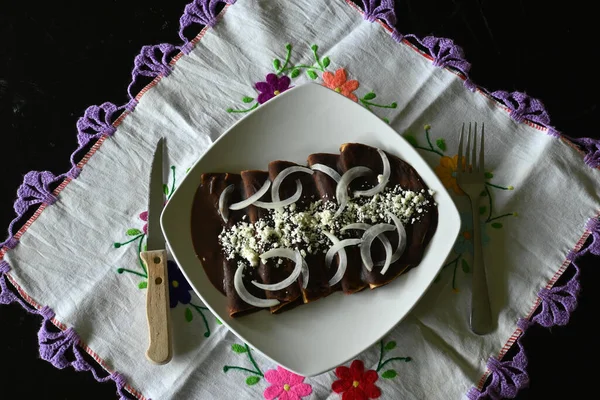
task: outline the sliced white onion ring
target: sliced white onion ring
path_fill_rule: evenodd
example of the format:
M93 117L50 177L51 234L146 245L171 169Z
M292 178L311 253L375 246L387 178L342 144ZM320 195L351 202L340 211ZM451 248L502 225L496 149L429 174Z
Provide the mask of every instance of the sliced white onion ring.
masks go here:
M229 198L235 187L232 183L224 189L219 198L219 212L224 222L227 223L229 215L229 209L226 204Z
M383 171L380 178L378 176L379 183L371 189L360 191L356 191L353 193L357 196L373 196L378 193L384 190L389 180L391 172L390 164L385 152L378 148L378 152L381 158L383 165Z
M302 259L302 279L303 281L302 288L305 289L307 288L309 279L309 270L308 265L304 259Z
M271 307L279 305L281 303L275 299L262 299L254 296L248 292L244 285L242 276L244 267L238 267L234 276L234 287L240 298L245 302L250 305L263 308L264 307Z
M267 179L261 188L254 194L241 202L235 203L229 206L229 210L240 210L251 205L261 198L268 190L270 186L271 182Z
M303 268L303 258L299 251L287 248L275 248L264 253L259 256L262 260L264 260L275 257L281 257L290 259L295 262L295 267L291 274L283 280L274 284L264 284L253 281L252 282L255 286L264 290L274 291L283 289L289 286L297 280Z
M334 258L335 254L339 252L346 247L358 245L363 241L359 237L354 239L346 239L339 241L339 240L335 243L330 248L326 254L325 261L327 267L329 267Z
M358 222L359 223L352 223L345 226L341 228L341 232L352 229L359 230L365 230L369 229L372 225L366 223L362 223Z
M343 232L350 229L361 230L365 230L369 229L372 225L365 223L353 223L345 226L340 230ZM377 239L381 242L385 249L390 246L391 249L391 244L388 238L382 233L377 236ZM376 266L385 266L386 260L382 261L378 261L373 264ZM391 263L396 262L392 255Z
M388 239L386 242L381 242L383 243L386 254L384 263L382 268L380 272L383 276L386 273L391 264L393 249Z
M300 180L296 180L296 192L290 197L284 200L271 202L255 201L253 204L254 206L267 209L275 209L284 207L292 204L299 200L302 194L303 187Z
M339 206L333 218L340 216L347 204L349 199L348 192L348 185L355 179L359 177L365 176L372 173L372 170L366 167L362 166L357 166L350 169L343 174L341 178L336 187L336 198Z
M344 275L347 268L347 255L344 247L342 246L336 251L339 255L339 259L338 268L336 272L329 282L329 285L332 286L336 284L341 281ZM329 239L333 244L332 248L338 245L342 242L336 237L328 232L324 231L323 232ZM335 252L330 255L331 248L326 255L326 266L329 267L334 256Z
M384 232L394 230L396 226L389 224L376 224L371 227L365 231L362 237L363 241L360 246L360 251L362 260L365 267L369 272L372 271L373 265L373 261L371 255L371 246L374 239ZM387 239L387 244L382 240L383 245L386 250L386 263L391 259L391 254L392 252L391 245ZM388 251L387 250L389 247L389 256L387 255Z
M398 244L393 254L391 259L391 263L396 262L402 255L405 249L407 242L407 234L405 229L403 225L398 217L392 213L386 210L386 215L391 218L394 223L396 230L398 234ZM380 272L383 276L388 269L382 268ZM376 263L376 265L380 265L380 263Z
M296 172L301 172L306 173L312 175L314 172L310 169L306 167L300 166L293 166L284 169L277 175L273 181L273 184L271 190L271 196L273 202L278 202L281 200L279 194L279 189L284 179L289 175Z
M311 170L319 171L326 174L327 175L332 178L335 182L339 182L341 178L341 176L337 171L330 167L323 164L315 164L311 166Z

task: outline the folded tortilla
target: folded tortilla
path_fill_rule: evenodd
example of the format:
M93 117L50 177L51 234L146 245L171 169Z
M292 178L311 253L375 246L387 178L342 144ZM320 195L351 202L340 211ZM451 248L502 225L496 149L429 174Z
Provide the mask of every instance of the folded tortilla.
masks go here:
M274 284L283 280L289 276L294 268L294 263L285 259L283 264L277 264L276 260L272 259L261 261L259 265L256 269L260 277L260 281L265 284ZM273 313L277 313L294 307L302 303L300 283L297 282L284 289L273 291L265 291L266 298L279 300L280 304L269 309ZM251 170L241 172L245 195L246 199L257 192L269 178L269 173L265 171ZM268 210L251 205L247 209L248 218L250 223L254 223L268 214ZM261 199L261 201L271 201L270 190Z
M391 172L388 186L400 185L404 189L420 192L424 190L423 195L430 200L419 220L405 226L407 237L407 246L401 258L391 265L385 275L380 274L381 266L375 266L370 272L363 268L363 278L369 285L371 289L387 284L404 272L416 266L420 263L425 249L437 227L438 215L437 207L435 207L433 197L428 193L428 188L414 168L399 158L386 152L387 157L390 163ZM363 179L356 179L350 186L351 191L373 186L377 184L376 176L383 171L383 164L376 148L356 143L347 143L340 146L340 168L342 173L355 166L366 166L374 171L374 176ZM374 241L372 248L372 255L374 260L380 260L385 258L383 247L378 241ZM393 250L397 246L398 236L395 231L385 233L392 245Z
M241 258L227 259L220 249L218 238L224 227L229 228L241 220L246 213L245 210L234 211L230 209L227 223L224 222L219 212L218 204L221 193L230 185L234 185L234 189L230 196L231 203L243 200L243 186L240 174L220 173L203 174L201 178L201 184L196 194L192 211L192 235L197 256L201 261L211 283L227 297L229 314L233 317L241 316L261 309L243 302L234 287L234 276ZM243 279L245 286L252 295L261 298L266 298L265 291L251 284L252 280L260 280L258 273L251 268L246 269Z
M361 278L362 264L359 248L355 246L345 247L347 258L347 268L341 281L332 287L332 291L342 290L346 294L351 294L362 290L368 285ZM328 175L319 171L314 171L313 178L316 189L322 201L336 201L335 196L337 182ZM339 172L338 165L340 158L337 154L320 153L310 154L307 160L309 167L318 164L322 164L331 168ZM328 271L327 278L330 279L335 275L339 262L339 256L337 253L331 266L326 266Z
M324 261L325 257L323 253L319 252L315 252L314 254L306 253L305 260L309 269L309 279L306 289L301 287L303 302L307 303L328 295L330 291L327 274ZM296 211L302 211L307 209L311 203L319 200L319 195L316 189L315 184L311 175L301 172L297 172L289 175L282 183L279 190L279 195L282 200L290 197L296 192L296 180L300 180L302 184L302 196L296 203ZM272 182L278 174L286 168L299 165L294 163L286 161L272 161L268 166L270 178ZM302 285L302 274L299 278L299 284Z

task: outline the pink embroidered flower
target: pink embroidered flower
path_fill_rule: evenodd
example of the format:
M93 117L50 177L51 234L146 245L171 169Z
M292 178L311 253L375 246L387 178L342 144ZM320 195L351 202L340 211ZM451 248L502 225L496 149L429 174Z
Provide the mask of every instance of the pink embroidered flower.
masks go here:
M360 400L375 399L381 397L381 390L374 384L378 379L378 373L374 370L369 370L365 372L362 360L354 360L349 368L345 366L340 366L336 368L335 373L340 379L332 383L332 390L336 393L343 393L342 400Z
M346 72L344 68L339 68L335 73L335 75L330 72L324 72L322 77L324 82L325 86L347 97L356 102L358 100L356 95L352 92L359 88L359 82L356 80L352 80L348 81Z
M278 366L276 371L275 369L266 371L265 378L272 385L263 392L265 400L299 400L305 396L309 396L312 392L312 386L303 382L305 378L301 376L288 371L282 367Z
M147 234L148 222L147 224L148 218L148 213L149 212L145 211L141 213L140 212L139 217L142 221L146 222L143 227L142 229L144 234Z
M279 79L276 74L271 73L266 76L265 82L257 82L255 85L256 89L260 92L257 99L258 103L262 104L281 93L290 88L291 79L287 76L281 76Z

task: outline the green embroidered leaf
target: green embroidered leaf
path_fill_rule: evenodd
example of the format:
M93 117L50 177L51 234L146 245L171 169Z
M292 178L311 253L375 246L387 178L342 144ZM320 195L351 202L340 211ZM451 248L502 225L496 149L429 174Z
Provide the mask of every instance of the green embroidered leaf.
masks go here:
M381 119L388 124L390 123L389 119L384 117Z
M504 226L500 223L497 222L493 223L492 222L491 226L496 229L499 229L503 227Z
M143 251L147 251L147 244L146 242L143 246Z
M397 376L397 372L394 370L391 369L386 371L381 375L384 379L392 379L396 377Z
M316 52L318 50L318 46L315 44L314 43L311 47L312 50Z
M118 268L117 271L117 273L122 274L124 272L124 268Z
M187 322L191 322L193 319L193 314L190 308L186 308L185 313L185 319Z
M133 228L126 230L126 235L131 236L136 236L142 233L139 229ZM115 247L117 247L116 245Z
M222 325L222 323L219 319L215 317L216 322L218 325Z
M117 242L113 243L114 248L119 248L123 245L120 243Z
M366 94L363 98L365 100L371 100L376 98L376 94L374 92L370 92Z
M464 259L462 259L461 262L461 267L464 273L470 273L470 267L466 260Z
M187 168L185 172L186 174L191 170L191 166L190 168Z
M436 140L436 144L437 146L440 150L445 151L447 147L446 146L445 140L442 138L440 138Z
M330 62L330 61L329 57L325 57L322 59L322 63L323 67L327 68L329 66Z
M287 51L291 51L292 47L292 46L289 42L285 47Z
M490 179L493 178L494 175L493 174L489 172L485 172L485 174L484 174L486 179Z
M163 185L163 191L165 195L168 195L169 194L169 190L168 185L164 184Z
M246 383L249 387L250 386L257 384L260 380L260 377L256 376L251 376L246 379Z
M250 103L254 101L254 98L248 96L244 96L242 99L243 102L246 103Z
M301 71L297 68L294 68L291 73L291 78L295 78L299 76L300 72Z
M485 206L480 206L479 209L479 213L480 215L484 215L486 213L487 209L487 207Z
M307 70L307 74L310 78L314 80L315 79L319 76L315 73L315 72L311 70Z
M146 289L147 287L147 281L143 281L139 283L138 286L139 289Z
M396 343L395 341L391 341L387 343L384 348L389 351L394 349L396 347Z
M281 65L281 63L279 59L274 59L273 64L275 70L278 71L280 69Z
M405 135L404 137L411 145L417 147L415 146L419 146L418 145L417 141L415 137L411 135Z
M232 347L232 349L234 352L239 354L246 353L247 351L246 347L239 344L233 344Z
M395 109L396 107L397 109L397 104L396 102L392 102L390 105L390 107Z

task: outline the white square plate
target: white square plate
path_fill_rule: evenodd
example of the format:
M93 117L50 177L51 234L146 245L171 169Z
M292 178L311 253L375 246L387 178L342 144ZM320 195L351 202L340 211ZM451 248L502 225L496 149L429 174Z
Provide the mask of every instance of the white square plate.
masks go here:
M164 209L161 218L161 226L170 249L192 287L209 309L236 335L250 346L284 368L304 376L313 376L327 371L347 361L370 347L401 321L418 301L437 275L451 249L460 229L460 217L453 201L439 179L414 148L386 123L356 103L318 84L306 84L284 92L246 116L224 133L196 163L183 180ZM419 266L402 275L386 286L350 295L343 295L342 291L277 315L272 315L266 310L234 319L228 315L227 299L210 283L194 250L190 227L192 202L203 172L237 172L247 169L266 169L269 162L278 159L305 164L308 154L320 152L339 153L340 145L347 142L358 142L380 148L403 159L415 168L428 186L436 192L434 197L438 204L439 220L438 226Z

